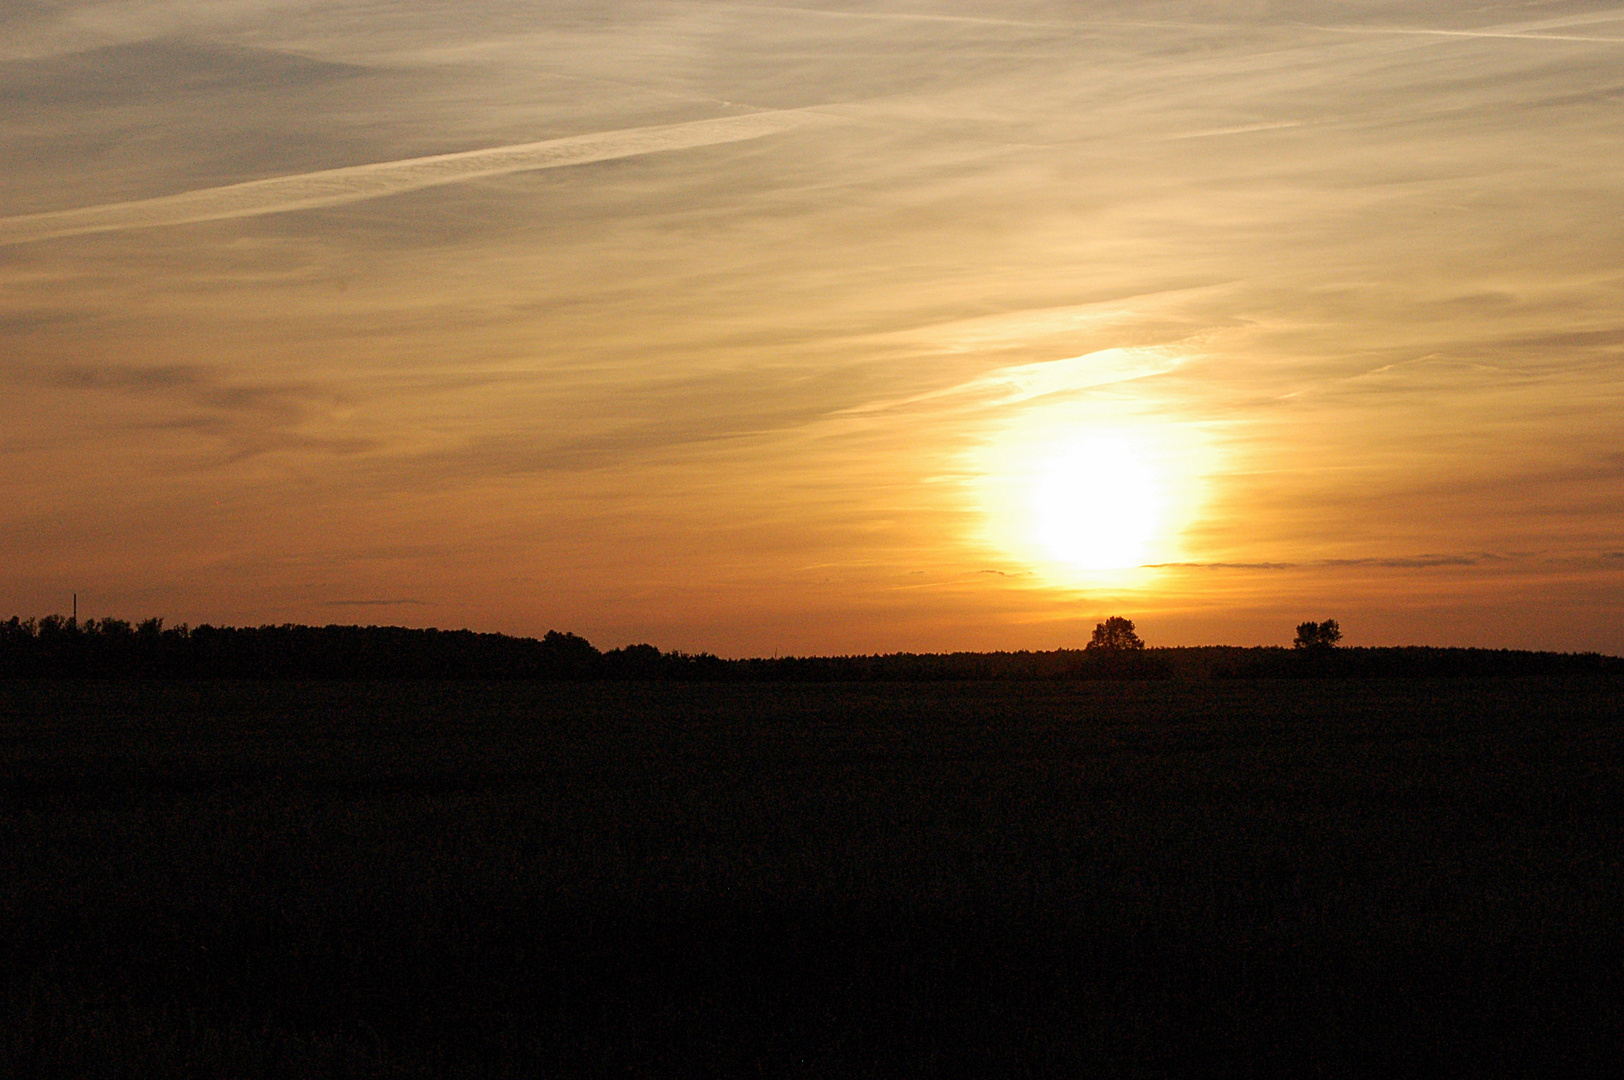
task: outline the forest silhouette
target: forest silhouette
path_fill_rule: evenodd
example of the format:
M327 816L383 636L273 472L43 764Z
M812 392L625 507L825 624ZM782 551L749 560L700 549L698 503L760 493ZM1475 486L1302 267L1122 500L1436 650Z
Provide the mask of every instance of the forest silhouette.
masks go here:
M636 644L603 651L576 634L551 630L538 639L494 633L368 625L165 626L163 620L77 619L53 615L0 622L0 677L335 679L481 679L559 682L615 681L792 682L1222 678L1345 678L1624 673L1624 659L1599 654L1428 647L1338 647L1331 639L1303 649L1300 627L1297 648L1215 646L1146 648L1129 621L1116 616L1103 622L1086 648L1043 651L914 653L726 659L704 652L663 651L650 644Z

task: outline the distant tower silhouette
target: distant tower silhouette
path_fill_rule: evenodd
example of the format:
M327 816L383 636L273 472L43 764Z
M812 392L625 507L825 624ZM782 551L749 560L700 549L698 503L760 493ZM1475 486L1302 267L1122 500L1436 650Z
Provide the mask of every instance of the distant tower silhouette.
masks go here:
M72 613L70 625L76 627L77 623L77 595L75 591L72 595Z

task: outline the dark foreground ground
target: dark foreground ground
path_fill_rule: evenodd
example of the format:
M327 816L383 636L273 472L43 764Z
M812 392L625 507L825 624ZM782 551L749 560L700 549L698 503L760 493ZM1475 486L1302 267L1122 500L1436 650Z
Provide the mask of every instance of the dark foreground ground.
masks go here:
M1617 681L1574 680L1210 681L838 685L636 685L0 682L0 1075L101 1077L448 1076L1255 1076L1606 1075L1624 1050L1624 695Z

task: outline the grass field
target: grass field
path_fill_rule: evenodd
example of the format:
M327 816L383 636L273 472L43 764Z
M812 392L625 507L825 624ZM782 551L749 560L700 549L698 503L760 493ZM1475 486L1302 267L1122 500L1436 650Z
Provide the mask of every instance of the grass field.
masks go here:
M783 685L380 683L0 682L0 1074L11 1077L600 1076L1603 1075L1624 1051L1624 691L1615 679L1071 682Z

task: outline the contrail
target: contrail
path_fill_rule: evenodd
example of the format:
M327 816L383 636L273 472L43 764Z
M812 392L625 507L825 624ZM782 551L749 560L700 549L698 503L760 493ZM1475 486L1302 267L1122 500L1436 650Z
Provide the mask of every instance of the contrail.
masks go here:
M354 166L265 179L147 199L0 218L0 246L81 234L175 225L339 205L483 177L566 166L761 138L812 122L833 120L826 114L804 110L775 110L740 116L613 131L469 151Z
M738 9L766 11L839 19L855 19L889 21L916 21L1047 28L1071 28L1074 23L904 12L856 12L798 6L750 3L733 3L721 5Z
M1228 28L1226 24L1155 20L1097 19L1077 18L1065 20L1041 20L938 14L896 11L847 11L811 7L754 3L725 3L718 5L736 9L786 13L825 18L885 21L902 21L1038 28L1070 31L1101 28L1193 29L1211 30Z
M1172 141L1262 132L1303 126L1304 121L1281 121L1279 122L1268 122L1182 133L1165 136L1164 141Z
M1307 29L1331 32L1374 35L1412 35L1520 40L1589 42L1597 43L1624 44L1624 37L1612 36L1589 36L1566 34L1488 30L1458 30L1400 27L1356 27L1301 24Z

